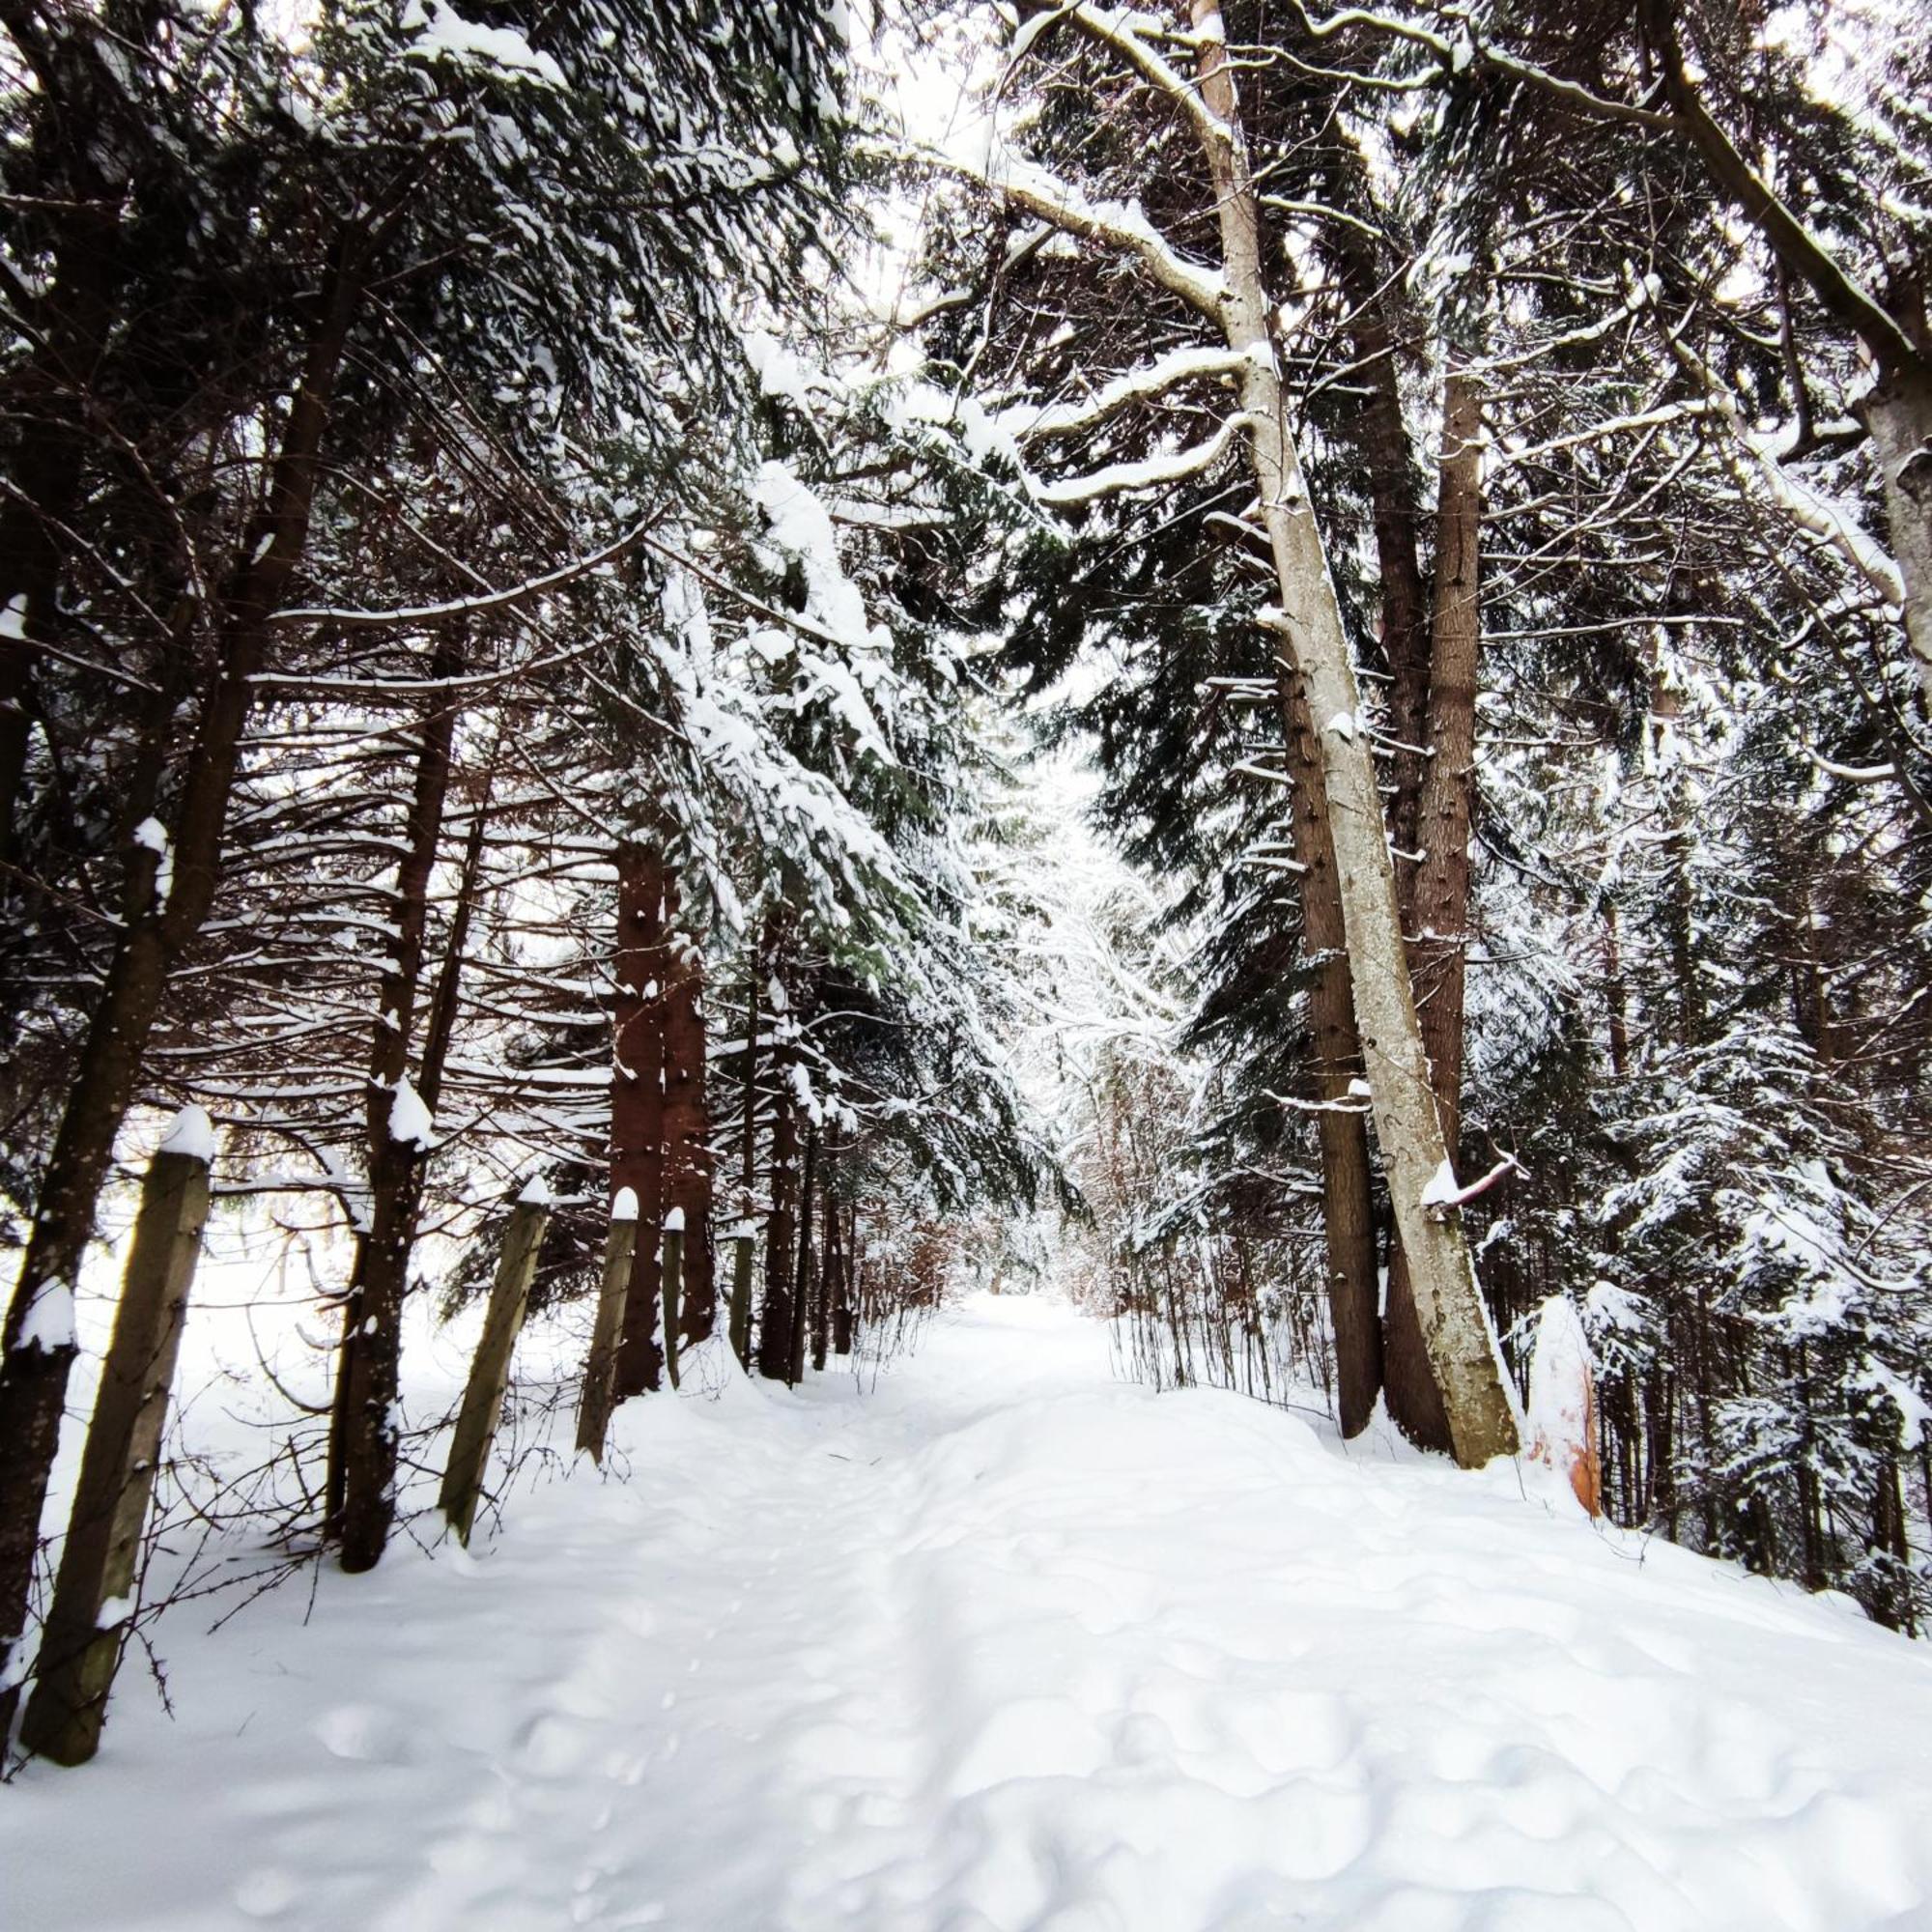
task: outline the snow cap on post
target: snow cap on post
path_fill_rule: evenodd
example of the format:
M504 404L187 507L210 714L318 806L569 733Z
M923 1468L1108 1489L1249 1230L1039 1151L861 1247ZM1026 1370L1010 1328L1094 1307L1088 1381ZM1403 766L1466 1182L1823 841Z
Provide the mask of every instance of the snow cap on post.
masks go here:
M185 1155L206 1163L213 1160L215 1151L213 1127L210 1116L201 1106L190 1104L178 1113L157 1148L156 1152Z
M682 1207L673 1207L667 1212L664 1222L664 1232L681 1234L685 1231L685 1215Z
M626 1222L638 1221L640 1212L639 1199L635 1189L628 1185L618 1189L613 1197L610 1211L611 1221Z
M527 1180L518 1196L519 1205L527 1205L549 1207L554 1199L549 1183L541 1174L535 1174Z

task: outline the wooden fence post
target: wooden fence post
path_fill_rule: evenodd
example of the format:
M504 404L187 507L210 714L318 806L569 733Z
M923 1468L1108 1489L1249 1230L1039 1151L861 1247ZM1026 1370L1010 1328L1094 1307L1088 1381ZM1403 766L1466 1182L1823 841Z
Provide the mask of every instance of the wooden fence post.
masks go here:
M190 1286L208 1212L213 1129L204 1110L189 1106L178 1117L148 1168L112 1336L91 1424L21 1741L28 1748L64 1765L78 1765L96 1754L130 1618L138 1557L154 1485Z
M639 1220L639 1203L636 1191L628 1186L619 1189L612 1202L601 1290L581 1394L576 1446L601 1466L612 1402L618 1342L621 1336Z
M674 1207L666 1214L662 1238L661 1297L664 1328L663 1349L667 1379L671 1391L679 1387L678 1346L678 1327L685 1244L685 1218L683 1208Z
M467 1384L440 1496L440 1506L462 1544L468 1544L506 1391L513 1350L524 1320L527 1294L551 1211L551 1195L539 1177L526 1185L511 1211L481 1337Z

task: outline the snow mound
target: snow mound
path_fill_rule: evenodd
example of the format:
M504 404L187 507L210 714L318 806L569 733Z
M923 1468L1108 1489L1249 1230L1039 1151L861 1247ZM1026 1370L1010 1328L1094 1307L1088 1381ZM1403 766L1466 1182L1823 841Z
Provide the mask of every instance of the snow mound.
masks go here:
M1588 1521L1548 1472L1504 1463L1474 1477L1220 1393L1151 1394L1111 1380L1105 1329L1041 1301L980 1300L952 1315L867 1396L842 1375L792 1394L733 1378L716 1394L627 1404L613 1429L614 1483L587 1472L511 1497L506 1533L467 1559L399 1547L373 1577L287 1590L205 1637L192 1614L161 1622L175 1721L130 1670L97 1765L78 1775L33 1767L0 1800L9 1921L45 1932L365 1926L377 1932L508 1932L526 1927L1009 1932L1674 1932L1932 1925L1932 1653L1868 1626L1853 1611Z

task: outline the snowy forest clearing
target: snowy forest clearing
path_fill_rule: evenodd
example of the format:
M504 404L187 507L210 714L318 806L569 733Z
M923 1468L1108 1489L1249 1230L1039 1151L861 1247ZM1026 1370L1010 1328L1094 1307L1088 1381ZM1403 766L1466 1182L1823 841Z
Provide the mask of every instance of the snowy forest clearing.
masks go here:
M266 1597L209 1640L184 1609L166 1627L173 1722L130 1671L104 1751L86 1777L30 1766L0 1804L1 1917L37 1932L210 1932L257 1923L394 1932L862 1927L924 1932L1171 1932L1296 1925L1360 1932L1913 1927L1932 1909L1932 1663L1854 1607L1588 1521L1556 1487L1526 1492L1509 1463L1477 1476L1217 1391L1156 1394L1114 1380L1106 1327L1042 1298L979 1297L945 1313L868 1392L844 1375L787 1391L731 1373L722 1393L625 1405L613 1425L629 1481L577 1473L517 1499L507 1530L470 1554L399 1547L373 1578L317 1576Z

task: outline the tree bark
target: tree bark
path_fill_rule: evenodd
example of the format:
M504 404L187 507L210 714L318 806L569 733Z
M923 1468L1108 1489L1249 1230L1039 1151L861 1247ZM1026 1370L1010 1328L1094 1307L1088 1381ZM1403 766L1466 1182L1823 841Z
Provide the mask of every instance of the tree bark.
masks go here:
M816 1283L816 1272L813 1238L813 1211L820 1132L816 1122L808 1122L805 1134L803 1166L797 1218L797 1258L791 1293L791 1332L788 1340L786 1379L793 1387L803 1382L806 1371L810 1310Z
M448 797L459 701L433 697L420 728L412 793L393 893L395 945L379 981L365 1094L365 1162L369 1184L368 1225L359 1238L345 1305L331 1434L326 1535L340 1541L344 1569L364 1572L381 1558L393 1519L402 1317L429 1147L392 1131L393 1110L409 1068L411 1042L422 974L429 894ZM467 656L460 631L453 626L439 638L430 664L431 680L444 683L460 675Z
M706 1077L706 1032L702 1002L704 982L702 954L694 936L677 931L669 939L664 1011L665 1060L665 1204L683 1212L683 1281L679 1331L683 1342L694 1345L710 1335L715 1320L715 1267L711 1236L714 1157L710 1149ZM677 900L674 889L667 885L666 925L671 927Z
M1292 841L1299 874L1304 959L1314 973L1307 996L1317 1094L1323 1110L1317 1116L1328 1304L1336 1352L1338 1420L1344 1437L1354 1437L1367 1426L1383 1384L1384 1369L1370 1159L1366 1117L1350 1090L1364 1070L1350 992L1348 949L1332 846L1321 757L1302 681L1286 650L1276 649L1277 689L1290 774Z
M668 964L665 923L666 868L657 853L637 840L619 845L611 1178L613 1192L628 1187L636 1196L640 1238L636 1243L613 1389L617 1402L659 1386L663 1359L656 1337L660 1299L658 1233L665 1213L665 1009L663 992Z
M201 707L173 840L174 873L165 900L156 889L159 854L138 844L128 852L123 930L79 1052L73 1087L57 1131L5 1330L5 1362L0 1367L0 1686L14 1682L14 1655L23 1636L41 1516L75 1349L21 1349L20 1334L43 1293L77 1284L120 1127L134 1096L169 971L199 932L213 902L218 876L227 809L258 668L267 648L270 621L306 549L319 464L338 370L361 292L355 252L346 242L319 305L263 509L245 527L239 565L217 603L217 667ZM0 1721L11 1718L15 1691L0 1690Z
M1340 611L1293 441L1268 321L1271 308L1262 267L1257 213L1217 0L1194 0L1200 99L1218 126L1202 136L1214 186L1222 245L1222 327L1229 347L1243 356L1240 398L1282 603L1279 620L1319 732L1357 1023L1368 1070L1374 1117L1428 1350L1460 1463L1473 1467L1520 1446L1514 1410L1457 1211L1428 1204L1450 1166L1412 996L1383 812Z
M1421 850L1406 905L1408 952L1422 1034L1444 1141L1453 1157L1459 1146L1475 748L1474 727L1480 647L1480 581L1482 396L1480 384L1453 354L1444 387L1443 447L1439 467L1428 713L1429 750L1414 827ZM1388 1406L1393 1420L1424 1447L1449 1448L1448 1420L1434 1383L1405 1259L1398 1244L1391 1249L1386 1325Z

